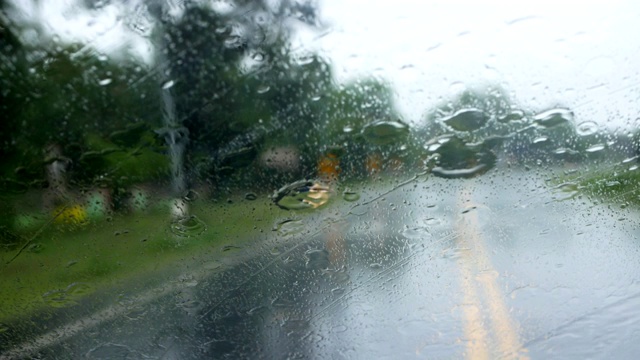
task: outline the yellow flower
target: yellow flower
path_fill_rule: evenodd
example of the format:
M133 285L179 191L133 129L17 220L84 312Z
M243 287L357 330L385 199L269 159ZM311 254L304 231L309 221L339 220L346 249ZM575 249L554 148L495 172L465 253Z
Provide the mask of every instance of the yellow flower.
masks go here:
M57 216L54 221L60 224L77 224L75 225L86 223L87 218L86 210L82 206L78 205L71 205L73 206L59 207L53 212L54 216L58 215Z

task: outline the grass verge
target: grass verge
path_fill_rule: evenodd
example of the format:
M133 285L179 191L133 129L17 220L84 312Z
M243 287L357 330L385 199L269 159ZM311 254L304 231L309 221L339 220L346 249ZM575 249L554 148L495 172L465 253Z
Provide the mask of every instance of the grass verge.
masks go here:
M201 202L192 204L190 213L198 218L200 223L186 223L184 230L176 229L167 209L158 209L145 213L115 215L107 220L95 221L82 225L56 224L52 222L30 243L26 250L7 265L8 260L14 257L17 250L0 252L0 323L9 323L47 309L71 306L86 295L105 288L176 265L193 255L224 246L237 246L249 240L260 232L271 228L276 218L284 215L266 199L251 201L241 200L233 203L215 204ZM21 234L26 240L36 232Z
M571 175L561 176L551 183L558 189L569 192L584 194L595 200L605 203L616 204L623 207L632 206L640 207L640 169L635 165L628 167L615 166L605 169L596 170L589 172L577 172Z

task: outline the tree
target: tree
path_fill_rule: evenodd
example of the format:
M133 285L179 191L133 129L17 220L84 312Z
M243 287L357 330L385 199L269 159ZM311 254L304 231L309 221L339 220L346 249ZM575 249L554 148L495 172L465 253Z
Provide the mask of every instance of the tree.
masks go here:
M58 181L59 194L56 203L65 202L65 188L104 186L119 194L123 188L145 181L170 177L168 159L177 140L186 152L178 165L186 170L191 184L202 183L224 186L230 182L241 184L253 183L277 189L285 181L311 176L317 172L318 159L333 149L341 148L347 162L364 163L363 157L369 150L396 151L397 144L387 143L397 135L404 139L409 128L401 122L393 105L391 87L378 80L361 80L342 87L335 83L329 62L319 55L290 48L295 26L322 28L313 2L236 1L230 11L215 10L207 2L186 2L181 14L176 16L160 3L151 2L143 6L152 20L150 35L157 56L155 63L149 65L95 53L88 44L24 43L11 33L2 40L8 44L1 54L12 59L2 68L7 110L0 138L3 142L2 184L26 189L51 186ZM296 149L287 156L297 156L298 168L294 171L283 171L263 166L261 155L282 148ZM14 31L39 24L7 24ZM397 134L388 135L389 124L401 128ZM344 131L350 125L355 131Z

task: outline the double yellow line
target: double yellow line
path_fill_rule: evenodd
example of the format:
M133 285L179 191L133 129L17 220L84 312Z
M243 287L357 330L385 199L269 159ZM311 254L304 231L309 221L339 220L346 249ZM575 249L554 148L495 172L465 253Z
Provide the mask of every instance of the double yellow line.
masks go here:
M490 261L489 255L481 235L479 219L477 211L471 210L461 216L456 226L457 235L456 244L459 249L468 249L461 252L458 262L461 279L461 288L463 295L464 334L466 342L465 359L476 360L492 359L497 357L507 359L528 359L527 351L523 346L519 337L519 327L516 321L512 319L504 300L504 296L498 284L499 273L494 269ZM459 201L459 208L468 208L472 206L470 189L466 188L462 191ZM488 315L491 325L489 328L484 320L484 314Z

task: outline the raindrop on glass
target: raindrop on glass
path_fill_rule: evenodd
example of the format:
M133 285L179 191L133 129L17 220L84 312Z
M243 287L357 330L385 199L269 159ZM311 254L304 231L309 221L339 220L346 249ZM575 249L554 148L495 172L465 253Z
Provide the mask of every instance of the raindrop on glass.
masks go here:
M442 120L444 123L453 129L459 131L471 131L476 130L482 127L488 122L488 118L483 111L476 109L463 109L456 112L452 115Z
M576 131L578 135L582 136L586 136L594 134L598 131L598 126L595 122L591 121L586 121L581 123L576 126Z
M224 40L224 46L228 48L236 48L240 46L242 42L241 40L242 40L240 36L234 35L230 36Z
M524 112L521 110L513 110L508 114L499 118L498 117L498 122L505 123L507 123L513 121L518 121L522 120L525 116Z
M447 178L468 178L476 176L482 174L487 171L487 166L483 164L479 164L470 168L456 169L447 169L440 167L434 167L431 172L435 175L440 177Z
M603 144L596 144L589 147L585 150L586 152L591 153L597 152L602 150L605 149L605 145Z
M327 203L330 197L330 193L329 188L321 184L321 183L309 180L302 180L287 185L274 192L272 199L277 206L286 210L296 210L315 209Z
M192 189L189 189L183 197L184 200L190 202L196 201L199 197L199 193Z
M325 270L329 268L330 263L329 258L329 254L326 250L322 249L312 249L305 252L306 262L306 267L310 269Z
M343 198L345 201L352 202L356 201L360 199L360 195L356 192L349 190L345 190L343 193Z
M362 131L365 138L370 142L377 145L384 145L394 143L404 138L409 133L409 127L401 121L376 121L365 126Z
M290 236L296 234L300 232L304 229L304 223L300 220L287 219L277 223L273 230L277 232L280 236Z
M207 228L205 223L194 215L192 215L173 221L170 226L170 229L173 234L183 237L187 237L196 236L201 234L206 231Z
M533 117L534 122L537 126L548 128L557 126L572 121L574 116L572 111L568 109L560 108L548 110L538 114Z
M415 227L413 228L408 228L403 230L402 233L403 236L409 239L423 239L430 236L430 234L427 228L425 227Z
M173 84L175 84L173 80L169 80L162 84L162 89L165 90L169 89L175 85Z

